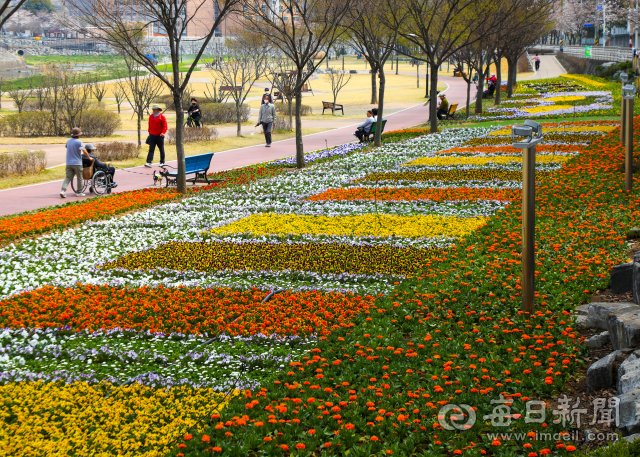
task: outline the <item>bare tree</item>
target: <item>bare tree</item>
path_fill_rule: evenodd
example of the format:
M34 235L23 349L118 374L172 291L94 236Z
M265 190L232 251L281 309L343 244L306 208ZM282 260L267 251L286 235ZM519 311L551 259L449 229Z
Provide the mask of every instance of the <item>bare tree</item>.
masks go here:
M476 46L468 45L456 52L453 56L456 62L455 68L461 75L467 84L466 99L466 118L468 118L470 114L470 96L471 90L472 74L480 65L479 61L482 57L482 54L478 50ZM465 64L467 69L465 72Z
M116 84L123 96L132 107L137 119L138 146L142 146L141 137L141 127L145 112L148 108L149 104L160 94L163 88L163 83L157 77L143 75L139 67L133 60L126 56L124 58L128 71L128 77L123 81L118 81Z
M333 97L333 102L335 108L336 103L339 92L349 83L351 78L351 74L344 71L338 70L332 68L327 72L326 77L329 81L331 85ZM334 114L334 107L332 109L332 114Z
M116 84L116 85L112 91L112 93L115 99L117 106L118 114L122 113L121 112L121 107L122 103L126 100L126 91L119 85L121 84Z
M256 34L245 31L226 41L226 46L230 51L228 60L219 59L214 68L221 81L232 88L229 96L234 100L236 108L237 136L241 137L242 115L241 110L244 102L256 81L266 74L268 58L270 48L262 37Z
M245 17L254 31L261 35L289 59L296 69L291 79L292 89L295 96L296 164L299 169L305 165L302 135L301 106L303 86L327 56L316 59L319 51L329 49L344 32L345 21L349 12L354 6L355 0L281 0L277 2L257 2L250 0L244 0Z
M107 90L105 85L100 83L98 79L98 77L96 77L91 86L91 89L93 94L99 103L101 102L105 95L106 91Z
M82 113L89 107L89 98L91 94L91 87L83 82L81 78L76 75L72 75L66 72L62 76L61 81L60 102L62 115L68 126L72 128L77 126L77 121L82 117Z
M176 111L176 150L178 162L177 189L179 193L186 193L185 158L183 135L184 112L180 109L191 75L222 21L232 12L237 11L241 0L165 0L161 2L154 0L138 0L130 2L113 0L68 0L71 9L80 19L76 21L78 28L84 23L96 30L95 38L115 48L162 81L170 91ZM148 30L154 30L166 38L171 60L171 72L167 75L146 59L144 47L139 46L140 36L145 36ZM195 59L186 72L180 73L180 59L181 47L185 41L198 49ZM196 27L201 32L199 38L189 38L187 32L189 27ZM137 18L137 22L132 22L131 17Z
M26 3L26 0L2 0L0 3L0 28L2 28L7 21Z
M49 97L50 93L50 88L49 84L40 78L35 88L32 89L33 93L35 96L39 111L43 111L47 105L47 101Z
M372 69L372 74L377 73L379 79L378 108L377 123L374 144L378 147L381 143L382 124L384 105L384 97L386 82L384 67L387 60L395 50L397 41L398 27L386 27L383 20L393 6L391 0L370 0L360 5L359 14L354 13L349 31L353 44L362 54L366 54ZM401 22L405 20L401 13L397 13L395 19Z
M514 6L519 0L515 0L509 5L504 6L495 2L472 0L396 0L393 7L389 9L389 15L392 19L391 28L397 29L400 37L419 52L413 54L414 58L427 62L430 67L430 120L432 133L437 131L437 88L439 67L458 51L468 45L484 39L486 35L476 31L481 30L489 32L494 28L499 28L510 14L514 11ZM399 17L404 12L406 17ZM397 48L402 52L402 48Z
M8 95L13 101L18 109L18 112L21 113L25 104L27 100L31 95L31 89L21 89L14 84L16 83L12 83L9 92L8 90Z
M277 61L270 63L270 69L267 76L273 88L275 88L280 94L280 96L287 100L289 120L289 126L293 126L293 99L295 96L295 90L297 74L293 65L285 59L280 58Z

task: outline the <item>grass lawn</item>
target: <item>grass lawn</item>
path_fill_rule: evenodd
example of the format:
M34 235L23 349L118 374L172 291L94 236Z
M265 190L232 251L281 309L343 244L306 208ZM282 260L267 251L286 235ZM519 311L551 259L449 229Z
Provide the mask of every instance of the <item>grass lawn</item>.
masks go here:
M210 152L218 152L250 146L264 143L264 139L262 135L257 134L244 137L226 137L210 142L187 144L185 146L187 156L195 155ZM35 175L17 176L3 178L0 182L0 189L4 189L57 180L64 179L65 173L65 166L53 167ZM115 162L112 164L118 168L126 168L143 165L145 162L145 147L144 144L138 159ZM167 145L165 147L167 161L171 161L176 159L176 150L175 145ZM291 138L295 136L295 132L289 132L284 134L274 133L273 137L273 141L278 141ZM305 128L302 135L307 135L324 131L328 129L317 129ZM119 138L125 138L129 141L135 141L138 137L130 136ZM93 139L92 137L91 142L99 142L104 139ZM67 138L60 138L61 142L66 142Z

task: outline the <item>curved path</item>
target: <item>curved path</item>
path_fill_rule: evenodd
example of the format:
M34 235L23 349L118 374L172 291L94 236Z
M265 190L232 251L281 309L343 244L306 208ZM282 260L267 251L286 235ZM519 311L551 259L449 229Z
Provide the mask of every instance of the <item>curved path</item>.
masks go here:
M76 198L70 187L67 191L67 199L60 199L61 180L43 183L0 191L0 216L13 214L59 204L68 201L75 201L91 197ZM224 151L216 154L212 159L210 172L222 171L295 155L295 138L272 143L272 148L266 148L262 145ZM353 122L353 124L324 132L303 136L305 152L353 142L355 127L359 122ZM113 191L122 192L148 187L153 184L153 170L158 169L156 165L152 168L138 167L116 171L116 180L119 186ZM414 126L428 121L428 108L421 104L384 116L387 120L386 131L397 130ZM466 85L461 78L441 77L441 81L450 85L446 92L450 103L458 103L460 110L466 103ZM176 161L171 161L167 164L176 167Z

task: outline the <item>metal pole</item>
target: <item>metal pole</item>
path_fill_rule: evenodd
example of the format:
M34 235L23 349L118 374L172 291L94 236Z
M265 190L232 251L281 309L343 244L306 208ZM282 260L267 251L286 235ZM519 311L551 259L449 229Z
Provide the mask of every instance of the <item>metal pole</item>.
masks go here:
M627 106L626 100L622 97L621 104L621 111L620 132L620 142L623 146L624 145L626 140L625 132L626 124L626 104Z
M632 98L625 100L627 102L626 109L627 116L626 117L626 123L625 132L626 136L625 147L625 190L628 192L632 192L633 182L633 108L634 100Z
M522 306L523 311L531 313L534 311L535 271L535 158L536 150L535 145L531 147L523 149L523 184L522 193L523 197L522 206Z

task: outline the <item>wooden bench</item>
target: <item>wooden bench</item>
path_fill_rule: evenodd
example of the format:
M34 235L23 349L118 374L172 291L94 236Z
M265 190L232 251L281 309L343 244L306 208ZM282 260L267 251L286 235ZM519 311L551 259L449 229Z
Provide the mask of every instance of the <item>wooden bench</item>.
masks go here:
M456 115L455 115L458 105L457 103L453 103L455 104L451 104L447 113L446 116L447 119L455 119L456 117Z
M363 140L365 142L370 142L374 140L376 131L377 122L373 122L371 130L367 136L366 134ZM382 126L381 133L383 133L387 122L386 118L385 120L382 120Z
M274 102L278 100L281 100L283 103L284 101L284 95L279 91L274 91L273 98Z
M226 92L239 92L242 90L242 86L220 86L219 90L221 93Z
M188 175L195 174L193 181L194 186L198 178L202 178L209 184L211 183L207 177L207 172L210 166L210 161L214 154L214 153L199 154L201 155L190 156L185 158L185 174ZM166 188L169 184L176 185L178 172L177 171L167 171L159 173L166 178Z
M328 109L332 110L332 114L336 111L342 111L343 116L344 114L343 105L339 104L335 104L331 102L322 101L323 106L323 110L322 114L324 114L325 110Z

